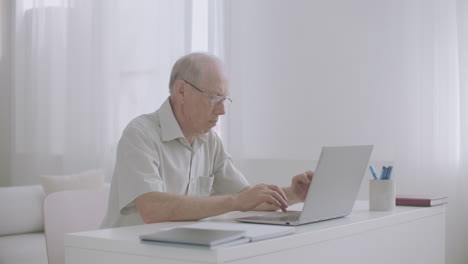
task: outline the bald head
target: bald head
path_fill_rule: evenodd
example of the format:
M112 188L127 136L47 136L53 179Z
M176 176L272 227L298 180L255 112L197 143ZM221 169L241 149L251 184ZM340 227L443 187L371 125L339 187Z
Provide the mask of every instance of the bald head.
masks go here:
M220 74L225 75L222 71L222 62L216 57L212 55L204 53L191 53L180 58L174 65L171 73L169 85L170 92L172 95L173 86L176 80L187 80L191 82L198 83L202 81L206 77L208 73L218 72ZM223 79L225 76L222 76Z

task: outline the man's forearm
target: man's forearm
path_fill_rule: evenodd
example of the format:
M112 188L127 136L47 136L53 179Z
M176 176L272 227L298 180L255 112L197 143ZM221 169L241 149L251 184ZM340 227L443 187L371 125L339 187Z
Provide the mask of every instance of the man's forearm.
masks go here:
M235 200L234 196L230 195L203 197L190 197L158 192L143 194L134 201L142 218L145 223L151 223L173 221L184 221L197 220L212 216L219 215L228 212L236 210Z

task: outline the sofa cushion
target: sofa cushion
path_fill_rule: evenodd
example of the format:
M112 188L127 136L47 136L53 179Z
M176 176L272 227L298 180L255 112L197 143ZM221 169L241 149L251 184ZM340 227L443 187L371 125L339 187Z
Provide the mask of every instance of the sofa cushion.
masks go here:
M46 195L55 192L67 190L86 189L98 189L103 188L104 184L104 173L102 169L96 169L82 172L75 174L65 175L43 176L40 177L41 183L45 191Z
M47 255L44 233L30 233L28 234L15 235L7 236L0 236L0 263L11 264L24 264L28 263L41 264L48 264Z
M40 185L32 185L28 186L22 186L0 187L0 213L1 217L0 226L0 235L8 235L35 232L39 232L44 230L43 203L45 195Z

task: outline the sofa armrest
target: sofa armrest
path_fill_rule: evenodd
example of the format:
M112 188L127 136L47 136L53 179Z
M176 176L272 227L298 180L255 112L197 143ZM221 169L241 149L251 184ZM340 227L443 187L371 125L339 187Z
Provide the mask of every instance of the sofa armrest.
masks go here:
M43 189L40 185L31 185L27 186L22 186L0 187L0 213L1 217L0 226L0 235L9 235L43 231L44 229L43 204L45 196Z

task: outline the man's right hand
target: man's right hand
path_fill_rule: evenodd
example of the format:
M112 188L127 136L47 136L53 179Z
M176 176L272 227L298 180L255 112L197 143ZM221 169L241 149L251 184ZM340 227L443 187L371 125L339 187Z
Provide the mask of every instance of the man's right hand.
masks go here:
M238 193L234 195L236 203L236 207L238 211L249 211L254 209L258 206L263 203L267 203L274 206L279 208L285 212L287 207L288 207L287 198L285 194L281 188L275 185L260 184L246 187Z

